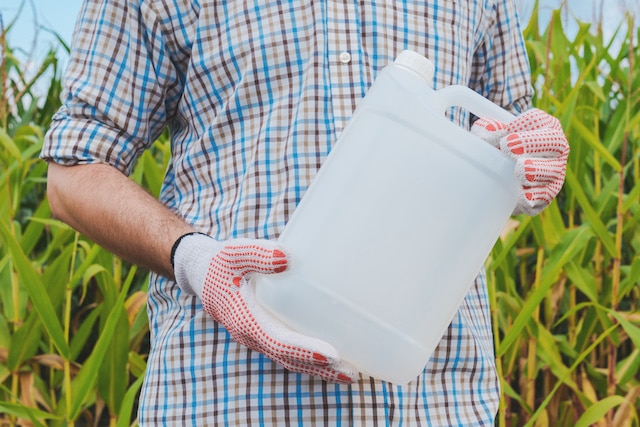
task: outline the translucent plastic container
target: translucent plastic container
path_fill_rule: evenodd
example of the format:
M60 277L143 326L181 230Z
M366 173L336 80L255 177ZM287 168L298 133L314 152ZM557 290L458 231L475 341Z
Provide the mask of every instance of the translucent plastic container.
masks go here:
M460 106L481 117L492 117L508 123L513 116L466 87L454 86L436 91L432 89L433 66L429 60L413 52L403 52L394 63L383 69L359 106L297 208L279 239L291 254L290 268L282 274L253 277L260 302L296 331L325 340L334 345L344 359L352 363L363 373L398 384L404 384L416 378L425 366L516 205L518 194L514 173L515 163L498 150L447 120L444 113L452 106Z

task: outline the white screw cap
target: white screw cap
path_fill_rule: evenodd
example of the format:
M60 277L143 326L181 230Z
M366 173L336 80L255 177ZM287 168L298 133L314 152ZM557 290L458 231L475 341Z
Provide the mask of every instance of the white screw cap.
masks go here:
M399 54L394 62L395 65L399 65L416 73L425 80L430 83L432 83L435 67L432 61L417 52L406 50Z

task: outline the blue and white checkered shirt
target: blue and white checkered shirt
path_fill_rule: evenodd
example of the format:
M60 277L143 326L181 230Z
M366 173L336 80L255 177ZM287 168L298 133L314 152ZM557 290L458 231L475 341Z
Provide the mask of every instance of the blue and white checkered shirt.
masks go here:
M206 0L108 0L84 2L75 31L71 59L65 78L65 104L54 117L41 157L64 165L105 162L128 174L138 156L169 126L173 152L160 200L198 229L222 240L235 237L276 239L358 103L380 70L406 48L419 52L435 61L435 87L463 83L513 112L528 109L531 96L528 64L513 0L405 1L307 1L217 2ZM222 327L203 313L198 300L181 292L175 283L154 274L148 297L152 345L138 419L142 425L491 425L500 399L484 274L480 274L424 372L407 386L396 386L364 376L354 385L335 385L309 376L288 372L268 359L234 342ZM462 126L469 126L469 117L456 111L451 118Z

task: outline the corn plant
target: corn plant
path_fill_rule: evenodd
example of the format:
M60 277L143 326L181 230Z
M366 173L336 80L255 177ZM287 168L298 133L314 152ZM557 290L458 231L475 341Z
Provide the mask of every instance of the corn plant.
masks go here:
M1 72L2 92L0 98L0 261L0 425L108 425L128 426L135 418L136 398L143 378L148 340L148 327L145 308L146 296L146 273L128 265L60 222L52 219L46 196L46 164L38 159L44 133L53 112L58 108L61 88L55 51L51 51L36 72L27 77L23 66L5 41L5 31L0 37L3 52ZM149 152L139 164L135 176L145 186L158 190L163 162ZM43 96L36 96L34 88L48 84L48 93ZM53 75L47 83L42 81L49 75ZM164 154L160 148L153 153Z
M640 312L637 305L640 300L640 198L640 76L637 65L637 36L632 19L622 23L612 40L604 40L602 29L578 22L575 36L570 38L563 26L560 10L554 12L545 30L541 32L536 7L525 33L536 90L534 105L559 117L570 142L571 150L565 186L557 200L539 216L514 218L512 225L495 247L488 264L498 365L502 379L503 397L498 422L501 426L521 425L580 426L594 425L637 426L640 403Z

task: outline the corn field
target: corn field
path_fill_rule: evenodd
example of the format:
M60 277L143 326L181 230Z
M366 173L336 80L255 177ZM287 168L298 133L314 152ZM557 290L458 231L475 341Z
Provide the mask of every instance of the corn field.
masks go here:
M564 189L555 202L538 217L514 216L487 260L497 363L502 383L502 401L496 422L497 426L640 426L640 104L640 68L637 63L639 32L631 19L621 23L615 38L605 39L599 27L577 22L577 32L570 36L557 9L548 23L541 23L535 8L525 32L536 91L534 105L559 117L572 147ZM50 51L35 74L29 76L2 34L0 40L2 48L0 121L0 426L136 425L137 398L144 374L149 343L146 310L147 273L127 264L52 217L46 198L46 164L37 159L50 118L60 103L60 73L56 51ZM139 160L131 178L157 195L170 153L168 135L164 135ZM46 95L34 96L34 86L48 86Z

